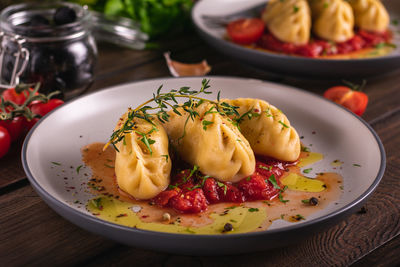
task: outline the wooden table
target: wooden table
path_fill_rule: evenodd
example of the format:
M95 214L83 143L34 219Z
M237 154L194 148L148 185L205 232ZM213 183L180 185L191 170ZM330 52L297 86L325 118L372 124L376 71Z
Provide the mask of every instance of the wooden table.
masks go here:
M0 160L0 266L23 265L98 265L125 264L139 266L265 266L273 265L282 266L312 266L353 265L357 266L374 265L388 266L400 264L400 106L400 70L390 74L378 77L369 78L365 91L369 96L370 102L367 110L363 117L373 127L380 137L385 147L387 156L387 167L383 180L366 205L367 212L354 214L326 232L321 233L290 247L243 255L212 257L192 257L161 253L125 246L85 231L65 220L48 207L31 187L22 168L20 160L20 144L14 144L10 153ZM186 62L195 62L206 58L212 67L211 75L217 75L247 77L272 81L290 85L320 94L328 87L342 83L338 80L333 81L298 79L278 76L251 68L220 54L200 40L194 33L183 37L163 43L163 47L158 50L135 51L105 44L99 45L99 61L96 80L89 90L91 92L113 85L145 79L170 76L162 54L165 51L170 50L174 59Z

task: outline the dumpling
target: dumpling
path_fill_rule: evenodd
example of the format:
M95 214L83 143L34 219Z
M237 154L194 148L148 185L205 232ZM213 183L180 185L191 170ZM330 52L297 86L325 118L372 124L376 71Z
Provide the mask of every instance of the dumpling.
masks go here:
M312 11L313 17L313 30L315 34L319 37L329 41L338 42L342 42L346 41L350 39L354 36L354 17L352 8L349 3L348 3L343 0L310 0L310 6Z
M117 149L115 163L115 173L118 186L125 192L137 199L149 199L154 197L165 189L170 184L171 160L169 160L168 144L168 139L165 129L155 120L153 121L154 125L147 121L139 118L134 118L137 127L134 132L126 133L124 139L116 144ZM120 129L127 117L127 112L120 119L116 129ZM147 140L154 140L149 142L150 151L146 145L142 140L143 136L140 134L146 134Z
M355 24L361 29L374 32L381 32L385 31L388 27L389 23L389 16L387 11L382 3L378 0L350 0L349 2L353 9L355 18Z
M267 5L265 10L262 15L262 18L270 32L281 41L298 45L308 44L310 38L311 24L311 16L308 4L306 0L287 0L283 1L279 0L270 0Z
M301 145L299 137L295 129L291 126L289 121L285 115L280 110L263 100L247 98L241 98L233 100L223 100L231 105L239 107L238 111L241 116L252 109L253 116L250 118L247 116L243 116L242 120L239 121L240 130L245 137L249 142L253 150L256 155L262 155L271 157L285 161L294 161L299 158ZM260 114L258 116L254 114Z
M181 108L177 110L183 115L181 116L171 111L169 113L170 116L169 121L164 123L164 126L170 139L170 143L184 160L193 165L197 165L202 173L213 177L221 181L237 182L255 172L255 156L247 140L227 117L221 115L215 112L206 112L211 109L213 105L208 103L204 103L194 109L200 115L193 120L189 118L185 126L186 119L189 114Z

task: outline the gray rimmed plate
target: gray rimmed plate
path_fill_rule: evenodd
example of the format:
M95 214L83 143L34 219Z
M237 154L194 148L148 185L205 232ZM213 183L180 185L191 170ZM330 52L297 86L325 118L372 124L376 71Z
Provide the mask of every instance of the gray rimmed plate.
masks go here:
M310 58L274 53L247 48L233 43L225 39L226 31L224 27L212 26L208 25L204 19L204 16L222 16L243 10L268 2L265 0L203 0L197 2L192 11L192 19L199 34L206 42L221 52L231 57L260 69L285 75L289 75L324 78L353 78L358 77L365 78L370 76L384 74L400 68L400 2L395 0L389 0L384 3L390 14L392 23L390 24L390 28L394 35L394 43L398 46L395 50L386 56L357 59L328 59Z
M63 217L82 228L125 244L155 250L183 254L228 254L249 252L287 245L295 242L320 231L337 222L361 207L380 182L385 168L385 153L378 136L366 122L347 110L314 94L294 88L258 80L224 77L210 77L211 90L216 94L219 90L223 98L250 97L264 99L281 109L288 117L300 135L304 136L303 143L312 145L313 150L324 154L324 160L313 165L313 173L332 171L332 162L337 159L345 163L337 171L344 177L344 189L338 201L298 223L291 223L280 220L275 221L267 231L242 234L214 235L172 234L131 228L104 221L86 211L84 204L91 196L82 184L90 178L90 170L82 165L80 148L90 143L107 141L119 117L130 106L134 107L152 97L152 93L163 83L165 90L185 86L200 88L202 78L164 78L142 81L113 87L81 97L54 110L41 120L28 135L25 140L22 152L23 167L33 187L48 205Z

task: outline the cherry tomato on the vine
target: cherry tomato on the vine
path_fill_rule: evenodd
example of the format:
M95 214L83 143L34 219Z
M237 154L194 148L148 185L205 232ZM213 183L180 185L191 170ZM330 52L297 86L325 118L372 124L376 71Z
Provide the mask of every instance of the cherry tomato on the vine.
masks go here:
M368 103L368 97L365 93L358 91L352 90L351 88L344 86L336 86L330 88L324 93L324 97L333 101L347 108L356 114L360 116L364 113Z
M33 91L33 89L32 88L24 90L20 93L19 93L14 89L16 88L10 88L2 92L2 97L7 101L11 101L18 105L22 105L26 100L30 92L28 91ZM38 93L35 93L35 95L38 95Z
M265 28L265 24L261 19L255 18L247 18L245 19L241 19L230 22L227 27L227 32L232 41L241 44L250 44L256 41L261 37L263 33Z
M27 120L25 117L23 120L23 128L25 132L28 132L39 120L40 119L36 117L34 118L30 119L32 120Z
M41 102L37 102L30 105L30 110L35 114L39 114L37 115L43 116L50 112L50 111L63 104L65 102L59 99L50 99L49 101L45 103Z
M23 127L24 121L24 117L20 116L14 118L13 119L0 121L0 126L6 128L10 135L11 140L12 142L17 140L22 135L24 126Z
M1 126L0 127L0 158L2 158L9 150L11 142L11 138L9 133L8 133L7 129Z

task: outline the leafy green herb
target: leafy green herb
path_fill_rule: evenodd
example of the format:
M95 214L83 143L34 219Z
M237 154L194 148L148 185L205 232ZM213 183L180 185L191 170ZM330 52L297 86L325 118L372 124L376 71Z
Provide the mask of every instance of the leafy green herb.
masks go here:
M280 191L278 197L280 201L280 202L285 203L290 201L288 200L284 200L281 192Z
M187 113L184 130L180 139L184 137L186 133L186 126L190 118L192 121L200 116L195 108L202 103L206 102L211 104L215 108L207 111L211 113L215 111L221 115L227 117L231 116L235 117L239 116L238 107L233 106L225 102L218 102L199 97L200 94L211 94L212 92L206 90L210 87L209 80L203 78L200 90L190 90L190 87L182 87L178 90L174 89L166 93L161 93L162 85L158 88L156 95L154 93L152 98L140 105L135 109L130 109L128 112L127 117L121 127L113 132L107 145L110 144L118 151L116 144L124 139L125 135L129 133L134 132L141 136L141 140L146 146L152 155L152 151L150 145L156 142L149 137L152 132L157 130L153 120L158 119L162 124L169 120L168 108L172 108L173 112L181 116L183 116L179 110L182 109ZM143 133L135 130L136 126L135 118L145 120L153 125L153 129L147 133ZM179 105L176 98L186 98L187 100L183 104ZM204 121L202 126L206 126L212 124L212 122ZM154 107L147 105L151 103L155 104ZM154 111L156 113L149 113Z
M114 166L107 164L105 164L103 165L109 168L114 168Z
M207 130L207 126L212 124L215 122L204 120L202 121L203 129L203 130Z
M246 181L250 181L251 180L251 176L250 176L246 178Z
M294 4L293 9L294 13L297 13L299 11L299 7L295 5Z
M281 214L280 217L282 219L284 219L284 214Z
M399 23L400 22L396 19L393 19L391 23L393 24L391 25L398 25Z
M272 170L272 166L266 167L262 165L258 165L258 168L264 169L270 171Z
M361 167L361 165L359 164L353 164L354 167Z
M268 179L269 183L270 181L271 183L273 186L273 187L277 189L281 189L281 188L278 184L277 182L274 174L272 174Z
M167 164L168 162L169 156L167 155L162 155L160 156L165 157Z
M229 209L234 209L238 207L239 206L232 206L224 208L228 210Z
M257 212L260 210L257 208L249 208L248 211L251 212Z
M310 149L308 147L302 146L301 147L301 151L306 152L310 152Z
M96 198L91 200L91 202L97 209L102 210L103 208L103 206L101 204L102 201L101 196L100 198Z
M310 203L310 199L304 199L300 201L305 204L309 204Z
M61 163L57 162L50 162L55 165L61 166Z
M76 170L77 174L79 174L80 170L83 166L84 165L81 165L77 167Z
M311 172L312 170L312 168L308 168L308 169L303 170L303 173L307 173L307 174Z
M285 123L280 120L278 122L283 126L286 128L289 128L289 126L285 124Z
M224 195L226 195L227 191L227 185L223 183L217 181L217 185L222 188L224 188Z

